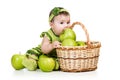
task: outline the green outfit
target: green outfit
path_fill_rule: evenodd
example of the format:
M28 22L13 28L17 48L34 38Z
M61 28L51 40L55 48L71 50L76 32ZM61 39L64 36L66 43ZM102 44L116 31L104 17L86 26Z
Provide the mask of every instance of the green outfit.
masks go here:
M52 29L50 29L46 32L41 32L43 33L39 36L42 37L46 36L51 42L51 43L55 41L60 41L59 36L58 36L54 33ZM48 56L55 57L56 57L56 50L55 49L51 51L48 55Z
M42 32L40 36L41 38L45 36L51 41L51 43L55 41L60 41L59 36L56 35L51 28L46 32ZM41 47L41 45L38 45L38 46L31 49L26 52L26 53L30 54L34 54L38 56L42 54ZM56 50L55 49L51 51L48 55L52 57L56 57L55 54L56 56ZM53 56L53 55L54 55L55 56Z

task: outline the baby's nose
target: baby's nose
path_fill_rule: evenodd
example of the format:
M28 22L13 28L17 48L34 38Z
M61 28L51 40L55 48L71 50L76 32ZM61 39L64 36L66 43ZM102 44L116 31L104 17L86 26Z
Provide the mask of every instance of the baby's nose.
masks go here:
M65 26L65 28L68 28L68 26Z
M67 24L65 24L65 28L68 28L70 26Z

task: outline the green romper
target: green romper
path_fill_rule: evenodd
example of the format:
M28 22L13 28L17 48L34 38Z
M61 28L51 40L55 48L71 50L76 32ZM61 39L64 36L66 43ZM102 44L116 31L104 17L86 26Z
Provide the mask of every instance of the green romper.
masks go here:
M46 32L42 32L40 36L41 37L42 37L46 36L51 42L51 43L55 41L60 41L59 36L56 35L51 28ZM58 57L56 55L56 50L55 49L53 50L49 53L48 52L48 56L54 57Z
M59 36L56 35L51 28L46 32L42 32L40 36L41 38L45 36L51 41L51 43L55 41L60 41ZM41 45L38 45L38 46L28 50L27 51L26 53L29 54L34 54L39 57L42 53L43 54L41 50ZM49 53L47 55L52 57L56 57L56 50L55 49L53 50Z

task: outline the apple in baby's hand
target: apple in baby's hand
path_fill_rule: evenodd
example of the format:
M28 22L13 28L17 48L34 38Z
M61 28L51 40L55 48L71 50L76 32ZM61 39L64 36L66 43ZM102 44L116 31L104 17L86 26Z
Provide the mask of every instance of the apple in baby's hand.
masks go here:
M74 31L70 28L66 28L60 35L60 38L61 42L66 39L71 39L76 40L76 35Z
M22 62L25 57L25 55L19 54L13 54L11 58L11 64L14 69L17 70L23 69L24 67L22 63Z
M63 40L63 41L61 45L64 46L77 46L77 44L75 40L71 39L67 39Z

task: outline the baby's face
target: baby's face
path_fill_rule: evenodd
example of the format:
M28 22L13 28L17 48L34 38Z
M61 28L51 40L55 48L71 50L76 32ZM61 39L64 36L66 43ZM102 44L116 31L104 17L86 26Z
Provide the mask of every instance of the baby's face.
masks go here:
M51 26L53 30L56 35L60 35L64 29L70 27L70 17L71 16L62 14L54 17L54 21L52 23L51 21Z

